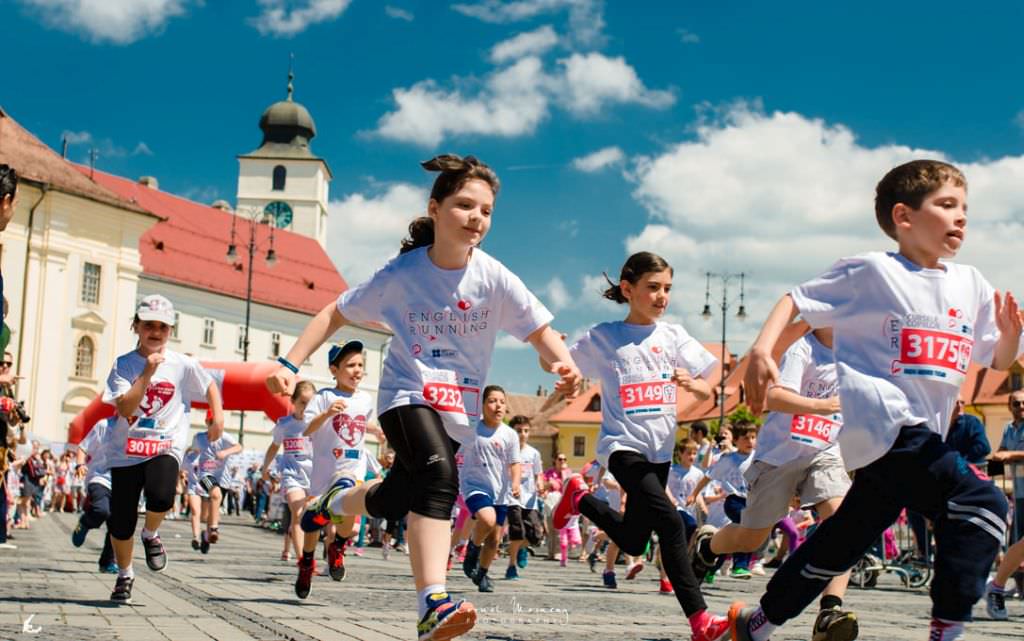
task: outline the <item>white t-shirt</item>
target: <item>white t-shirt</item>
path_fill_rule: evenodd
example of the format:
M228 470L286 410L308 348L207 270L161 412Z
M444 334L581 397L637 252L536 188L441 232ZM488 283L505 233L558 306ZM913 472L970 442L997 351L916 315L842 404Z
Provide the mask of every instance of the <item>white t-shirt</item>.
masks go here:
M539 451L531 445L527 444L520 448L521 478L521 490L519 499L513 503L525 509L536 509L538 500L537 491L536 476L543 473L543 464Z
M828 272L792 290L791 295L801 315L812 327L832 327L844 424L838 439L847 469L860 469L888 452L903 426L925 424L944 439L949 426L952 407L971 360L990 367L999 335L994 316L993 288L974 267L946 262L943 269L923 269L899 254L876 252L839 260Z
M521 462L518 435L512 428L503 423L492 429L481 421L477 424L475 440L463 445L465 452L463 467L460 477L460 488L463 496L468 498L472 493L483 493L491 497L495 505L512 505L510 465Z
M278 470L283 477L289 477L294 482L295 486L309 488L312 469L312 451L311 438L302 435L308 426L302 419L298 419L289 414L278 420L272 432L272 439L274 444L279 446ZM282 486L287 485L282 481Z
M210 441L208 432L197 432L194 437L190 449L198 451L197 465L199 470L199 477L211 476L221 488L230 488L231 483L228 465L231 456L219 459L215 455L234 446L238 443L226 432L218 439Z
M722 455L706 474L712 479L719 482L725 491L727 496L734 495L746 497L747 493L747 483L744 476L751 463L755 460L756 453L752 452L745 455L736 450Z
M806 414L796 415L779 412L771 412L758 433L756 459L775 466L780 466L799 458L810 458L822 451L832 449L839 455L837 440L842 426L842 415L838 413L827 415ZM785 388L807 398L820 399L831 398L837 394L838 383L832 350L821 344L813 334L807 334L792 344L784 355L780 364L780 376L776 386Z
M686 501L698 484L706 475L696 464L686 469L680 464L673 464L670 469L666 488L677 503L677 507L696 519L696 508L695 504L687 506Z
M185 454L179 467L186 472L187 483L190 488L198 485L198 462L199 452L195 450L189 449Z
M512 272L480 249L474 249L466 268L454 270L441 270L431 261L425 246L397 256L364 283L343 293L338 299L337 308L345 318L358 322L383 321L395 334L386 358L379 388L378 414L399 406L414 404L431 406L438 411L450 436L461 444L474 439L476 422L481 416L481 391L486 379L498 331L504 330L523 342L533 332L550 323L552 315Z
M339 398L346 402L346 409L340 413L326 419L320 427L309 437L312 443L312 469L310 479L310 496L319 495L328 489L334 480L342 476L361 481L365 479L369 456L364 447L366 429L374 417L373 397L368 393L359 389L350 394L334 388L323 388L311 399L305 410L303 420L307 426L318 416L324 412Z
M111 488L111 480L109 468L106 461L107 451L107 441L112 432L108 427L116 419L110 418L97 423L80 443L78 447L87 454L86 462L88 473L85 482L86 487L93 483L97 483L109 489Z
M708 509L708 513L705 520L706 523L720 529L731 522L725 513L724 506L724 500L719 500L712 503L707 504ZM721 484L716 481L712 481L705 489L703 493L705 498L718 495L721 490Z
M164 354L165 360L157 368L136 411L131 418L117 417L113 436L109 439L107 463L110 468L126 467L138 464L165 453L173 455L180 462L188 440L189 426L189 412L191 399L204 396L213 380L196 359L167 349ZM147 360L136 350L118 357L108 377L102 400L112 405L128 391L144 370Z
M717 360L679 325L658 322L652 325L634 325L619 321L598 324L586 332L570 349L573 358L584 376L600 380L602 392L602 421L596 459L606 468L611 454L619 449L641 453L652 463L663 463L671 460L677 428L677 385L671 379L675 368L683 369L695 377L704 376L714 365Z

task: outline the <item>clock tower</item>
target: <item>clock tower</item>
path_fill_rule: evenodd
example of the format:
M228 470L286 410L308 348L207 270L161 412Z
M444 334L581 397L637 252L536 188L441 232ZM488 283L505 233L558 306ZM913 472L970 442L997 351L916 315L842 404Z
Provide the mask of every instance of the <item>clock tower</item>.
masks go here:
M277 228L284 229L316 239L324 247L326 240L328 189L332 174L326 162L310 151L310 140L316 136L315 124L306 107L293 100L293 74L290 70L286 100L276 102L264 111L258 124L264 135L261 147L247 154L239 155L239 171L236 211L247 212L256 209L264 212Z

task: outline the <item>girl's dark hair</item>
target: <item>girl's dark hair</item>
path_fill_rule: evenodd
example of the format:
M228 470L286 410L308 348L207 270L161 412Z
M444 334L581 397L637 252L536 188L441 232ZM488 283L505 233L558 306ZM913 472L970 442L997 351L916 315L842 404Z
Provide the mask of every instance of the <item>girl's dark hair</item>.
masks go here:
M15 169L5 164L0 164L0 200L7 197L13 198L17 190L18 184L18 176Z
M292 403L296 403L299 399L304 389L309 389L315 392L316 389L314 384L310 381L306 380L300 380L296 385L291 396Z
M496 197L500 188L500 182L494 171L487 165L472 155L462 158L453 154L442 154L420 164L426 171L440 172L431 189L430 199L439 203L449 196L457 192L470 180L476 179L486 182ZM434 241L434 229L433 220L426 216L415 218L409 226L409 238L403 239L399 253L405 253L417 248L432 245Z
M491 393L496 392L501 392L507 399L507 394L503 388L497 385L489 385L484 388L482 396L483 401L486 401L489 397Z
M629 257L621 270L619 281L625 281L635 285L645 273L658 273L667 270L674 274L672 267L661 257L650 252L638 252ZM603 297L620 304L629 302L622 293L620 284L614 282L604 273L605 279L610 286L603 292Z

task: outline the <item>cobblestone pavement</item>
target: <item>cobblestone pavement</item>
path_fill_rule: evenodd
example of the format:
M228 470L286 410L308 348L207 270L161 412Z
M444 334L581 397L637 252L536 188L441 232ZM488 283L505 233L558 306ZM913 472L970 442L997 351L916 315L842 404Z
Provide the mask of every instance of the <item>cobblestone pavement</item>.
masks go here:
M15 531L17 550L0 550L0 641L174 640L266 641L377 641L415 638L415 598L406 557L399 553L384 562L379 549L367 549L364 557L348 556L348 578L339 584L324 576L315 576L311 598L301 602L293 595L294 563L280 562L281 537L251 526L249 517L225 519L221 540L206 557L191 549L187 523L171 520L160 530L171 560L164 574L148 572L137 545L134 606L113 606L108 600L114 577L95 571L101 536L94 531L81 549L72 548L69 535L75 521L73 515L49 515L33 524L32 531ZM650 567L634 581L621 581L617 592L602 589L599 575L590 573L585 564L572 561L567 569L535 557L517 583L496 579L493 594L479 594L461 572L452 572L448 589L471 598L480 612L479 624L465 639L503 641L688 641L688 627L674 597L658 595L657 571ZM846 604L857 611L863 641L926 640L929 602L926 592L903 589L896 577L883 575L876 590L851 589ZM1024 602L1012 601L1010 622L990 622L979 604L967 640L1024 639ZM734 597L755 602L765 586L764 577L746 581L721 578L705 591L711 609L722 613ZM773 638L780 640L809 639L813 616L806 613ZM498 560L492 573L503 577L503 561Z

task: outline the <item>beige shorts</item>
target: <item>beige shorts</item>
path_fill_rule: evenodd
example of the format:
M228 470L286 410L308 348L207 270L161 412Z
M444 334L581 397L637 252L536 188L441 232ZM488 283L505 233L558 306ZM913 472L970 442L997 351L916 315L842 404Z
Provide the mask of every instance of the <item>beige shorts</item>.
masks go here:
M802 506L812 506L832 498L844 497L851 483L841 458L832 451L825 451L817 454L808 461L806 457L797 459L780 466L771 465L762 461L754 461L744 475L748 485L747 504L741 515L741 527L752 529L770 528L790 512L790 502L794 496L800 496Z

